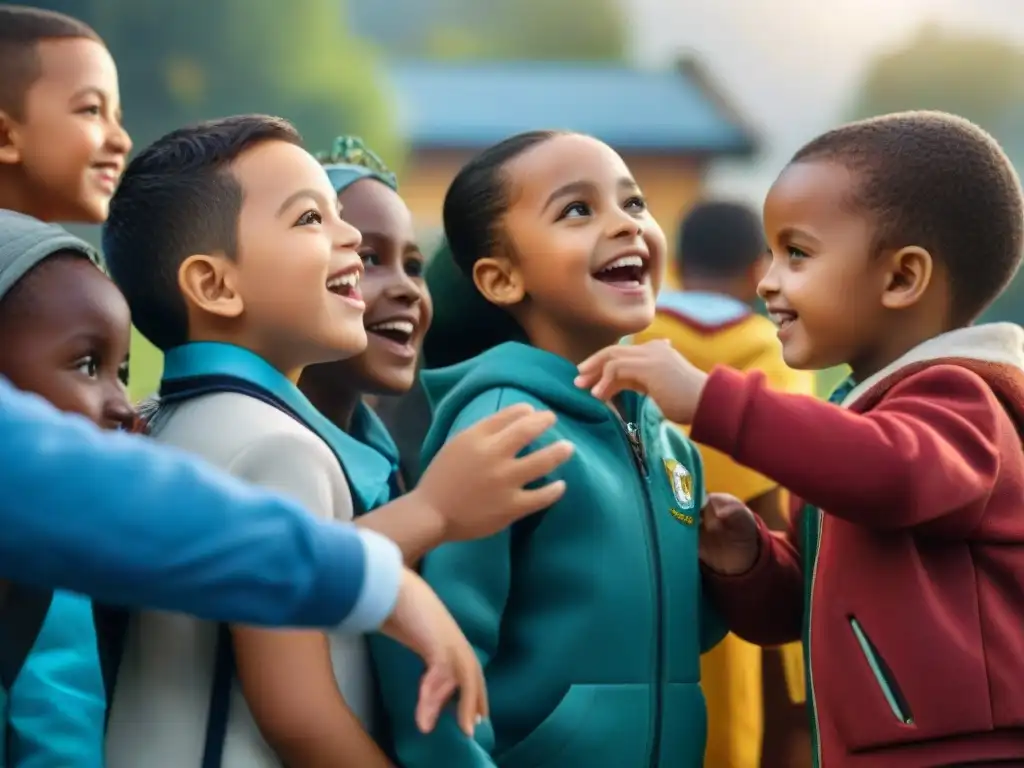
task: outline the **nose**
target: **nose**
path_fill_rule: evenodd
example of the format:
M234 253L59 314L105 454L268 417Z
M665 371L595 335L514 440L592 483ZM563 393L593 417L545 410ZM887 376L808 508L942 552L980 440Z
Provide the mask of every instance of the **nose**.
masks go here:
M133 147L133 143L127 131L121 123L115 119L110 122L110 128L108 132L107 141L108 149L112 152L122 156L128 155Z
M103 414L104 427L110 429L130 430L134 424L136 415L128 399L127 391L123 384L118 381L109 387L104 403Z
M423 287L407 273L403 264L399 264L395 267L393 279L390 279L384 293L387 298L404 304L408 306L414 306L423 300Z
M339 250L354 250L358 249L362 242L362 237L361 232L352 225L339 217L335 217L334 235L333 239L335 248Z
M610 238L633 239L640 237L643 233L643 228L640 220L635 216L617 206L610 218L608 235Z
M757 286L757 293L760 298L766 299L778 293L780 289L780 282L779 269L775 257L770 257L767 261Z

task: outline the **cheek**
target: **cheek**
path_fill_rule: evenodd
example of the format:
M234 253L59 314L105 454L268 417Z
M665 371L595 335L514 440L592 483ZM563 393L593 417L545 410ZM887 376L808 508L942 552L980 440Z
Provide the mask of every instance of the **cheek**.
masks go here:
M366 314L370 314L373 310L374 306L388 286L391 281L386 274L381 274L382 270L377 267L367 267L361 280L359 286L360 292L366 305Z

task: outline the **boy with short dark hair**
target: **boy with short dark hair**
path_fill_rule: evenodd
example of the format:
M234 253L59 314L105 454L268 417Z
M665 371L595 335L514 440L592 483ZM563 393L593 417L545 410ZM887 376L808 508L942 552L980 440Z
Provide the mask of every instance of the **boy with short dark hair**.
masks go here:
M124 389L131 320L123 296L98 267L99 257L91 247L60 228L11 211L0 212L0 374L21 390L38 394L63 411L78 414L106 429L128 429L134 417ZM81 595L0 581L0 712L0 753L7 768L34 765L72 765L99 768L103 765L103 730L106 700L90 600ZM87 495L81 501L88 508Z
M137 328L166 354L159 407L150 426L155 439L200 454L234 474L295 496L320 517L348 522L355 508L371 511L359 523L403 532L406 554L438 544L445 535L484 535L562 494L558 484L524 492L523 487L569 457L563 445L536 461L516 455L552 423L550 414L506 411L438 459L411 493L376 510L389 496L390 462L333 426L294 386L305 366L358 354L365 346L359 232L341 220L336 193L320 163L302 148L295 128L279 118L248 114L173 131L133 159L114 200L104 234L104 248L113 276L127 297ZM181 616L152 613L138 615L130 629L111 714L107 762L113 768L140 764L245 766L306 765L387 765L383 755L360 730L369 726L373 691L364 638L340 633L284 632L236 626L227 628ZM479 663L453 622L447 648L454 681L429 670L421 687L421 701L442 702L460 683L459 722L469 732L486 708ZM416 717L421 729L430 730L440 706ZM426 586L421 596L451 621L436 597Z
M108 207L132 144L121 123L121 108L116 65L99 36L86 24L63 14L22 6L4 6L0 8L0 144L0 208L14 210L50 222L101 223L106 217Z
M806 501L786 536L775 536L743 504L718 497L703 512L701 550L706 582L735 632L765 646L805 637L817 763L830 767L956 765L1018 760L1024 755L1024 703L1019 690L1024 673L1024 535L1021 501L1024 484L1024 330L1013 324L972 325L1017 272L1024 246L1024 205L1018 176L997 143L976 125L943 113L910 112L854 123L828 132L800 150L773 185L764 206L765 227L774 260L758 288L779 328L785 359L796 368L824 368L847 362L853 375L827 402L769 391L761 377L718 367L708 376L662 343L603 351L581 365L579 384L606 398L624 386L649 391L672 419L692 425L692 436L776 480Z
M759 282L770 262L760 215L744 204L721 199L698 202L682 219L678 239L678 267L684 290L663 290L658 297L656 318L650 327L633 338L635 344L666 338L678 352L706 372L718 365L728 365L742 371L761 371L775 390L805 394L814 394L814 373L791 369L783 360L773 322L752 310ZM800 646L796 643L764 653L762 649L731 634L701 658L701 680L708 707L708 741L704 764L710 767L757 768L762 764L798 767L807 763L805 700ZM785 530L784 492L777 482L732 460L722 453L701 444L700 448L708 492L728 493L741 499L774 530Z

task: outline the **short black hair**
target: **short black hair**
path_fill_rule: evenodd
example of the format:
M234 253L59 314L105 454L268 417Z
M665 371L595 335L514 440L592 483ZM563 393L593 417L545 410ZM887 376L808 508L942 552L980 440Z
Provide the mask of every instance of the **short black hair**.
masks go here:
M876 253L913 245L926 249L948 269L953 304L951 321L958 326L972 322L996 299L1017 272L1024 249L1024 203L1019 176L996 140L980 127L958 116L934 111L915 111L890 114L853 123L834 129L809 142L795 154L791 162L834 161L850 170L857 182L851 203L872 216L876 226L874 249Z
M261 115L243 115L208 121L176 130L155 141L130 162L112 200L102 239L105 258L110 274L127 299L136 328L154 345L165 351L188 341L187 309L178 286L178 269L191 254L222 254L232 259L237 257L237 229L244 191L229 167L244 151L264 141L283 141L301 146L301 137L295 128L283 118Z
M749 206L737 202L709 200L698 203L689 210L680 224L678 242L678 254L680 274L697 274L712 277L732 277L751 267L767 250L760 216Z
M102 39L89 25L75 18L56 12L20 5L0 5L0 73L0 109L16 119L23 119L26 93L41 75L41 63L38 51L39 43L48 40L83 38L103 44Z
M433 368L457 363L475 356L503 342L522 339L524 333L509 313L486 300L477 290L472 278L474 264L480 259L493 254L504 238L500 224L511 202L509 184L504 169L509 162L528 150L567 132L554 130L537 130L514 135L482 151L462 167L449 186L443 204L444 241L428 265L425 276L434 302L435 312L432 324L424 340L424 364Z

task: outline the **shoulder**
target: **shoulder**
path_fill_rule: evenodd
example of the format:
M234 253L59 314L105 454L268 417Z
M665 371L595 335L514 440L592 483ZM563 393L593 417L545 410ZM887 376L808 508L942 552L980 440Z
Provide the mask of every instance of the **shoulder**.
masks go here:
M851 406L855 411L901 403L932 403L955 409L962 407L974 408L983 405L993 408L1000 408L995 392L987 380L970 366L954 362L932 361L898 371L863 392L854 394Z
M538 409L548 409L546 405L537 397L517 388L509 386L500 386L486 389L478 393L459 407L452 422L452 432L460 431L478 422L503 409L516 404L526 403Z

